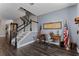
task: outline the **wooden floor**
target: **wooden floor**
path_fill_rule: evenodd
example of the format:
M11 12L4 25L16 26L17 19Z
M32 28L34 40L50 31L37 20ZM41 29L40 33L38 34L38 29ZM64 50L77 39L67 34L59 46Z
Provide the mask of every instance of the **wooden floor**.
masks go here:
M78 56L79 54L73 51L66 51L65 49L57 47L57 46L52 45L48 46L47 44L40 44L36 42L33 43L24 47L16 49L16 48L8 44L6 39L2 38L0 38L0 56Z

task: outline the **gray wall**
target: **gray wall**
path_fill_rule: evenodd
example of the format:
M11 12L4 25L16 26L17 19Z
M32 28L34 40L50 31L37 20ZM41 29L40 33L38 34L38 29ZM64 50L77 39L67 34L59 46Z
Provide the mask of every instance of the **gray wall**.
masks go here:
M79 5L77 4L72 6L71 6L57 11L53 12L43 15L42 15L38 17L39 25L37 26L43 25L43 23L50 22L62 21L62 29L60 29L60 33L62 36L62 41L63 39L63 29L64 27L63 26L66 19L67 19L69 30L70 35L73 42L77 43L77 39L78 39L76 31L77 31L78 27L75 23L74 20L75 17L78 16L79 13L78 8L79 10ZM53 31L55 34L57 30L55 29L56 30L48 30L42 29L42 32L47 33L51 32L52 31Z

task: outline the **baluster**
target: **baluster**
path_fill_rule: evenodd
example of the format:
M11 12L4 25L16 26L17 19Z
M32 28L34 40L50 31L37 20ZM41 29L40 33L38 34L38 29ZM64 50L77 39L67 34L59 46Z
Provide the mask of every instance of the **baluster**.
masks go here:
M17 49L17 34L18 24L16 24L15 36L15 46Z

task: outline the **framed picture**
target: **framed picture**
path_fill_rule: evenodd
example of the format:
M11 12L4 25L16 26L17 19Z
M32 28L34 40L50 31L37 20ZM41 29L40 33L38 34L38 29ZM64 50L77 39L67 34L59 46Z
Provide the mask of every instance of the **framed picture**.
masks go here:
M62 22L50 22L48 23L44 23L43 25L43 29L61 29L62 27Z

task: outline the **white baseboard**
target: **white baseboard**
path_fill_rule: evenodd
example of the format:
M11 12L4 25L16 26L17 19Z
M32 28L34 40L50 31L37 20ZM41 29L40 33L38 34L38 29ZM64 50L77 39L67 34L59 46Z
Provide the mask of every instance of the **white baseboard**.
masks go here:
M5 33L3 36L1 33L0 37L5 37Z
M20 48L27 45L32 43L36 41L34 40L29 42L28 42L21 45L18 45L17 48Z

